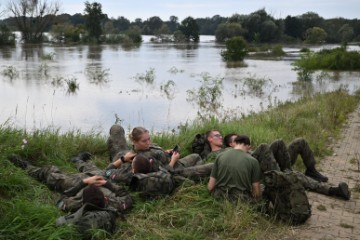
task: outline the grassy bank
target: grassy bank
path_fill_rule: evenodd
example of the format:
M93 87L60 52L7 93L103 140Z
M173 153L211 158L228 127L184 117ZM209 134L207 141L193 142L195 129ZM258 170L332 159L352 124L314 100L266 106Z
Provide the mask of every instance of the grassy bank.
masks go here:
M102 167L107 165L106 137L96 133L89 133L71 132L64 134L48 130L31 133L13 128L7 124L0 126L0 239L79 239L79 234L69 226L58 228L54 227L54 220L62 214L54 205L59 195L50 191L43 185L27 176L24 171L13 166L6 158L9 154L15 153L23 156L36 165L53 164L58 166L64 171L70 173L76 172L75 167L67 159L81 151L89 151L93 153L95 163ZM135 195L136 203L134 209L123 219L118 220L119 229L114 236L105 236L100 230L94 233L94 239L122 239L258 239L279 239L291 236L290 228L252 210L247 204L241 203L235 206L225 203L214 201L207 192L205 183L193 186L182 186L171 196L161 200L150 202L144 202ZM342 125L347 118L347 114L353 111L359 102L359 95L351 96L341 90L335 92L302 99L295 103L286 103L258 114L252 114L242 119L236 119L226 122L220 122L214 119L206 123L195 123L183 125L179 130L179 134L173 135L166 134L153 136L153 142L157 143L165 148L170 148L177 143L182 147L182 156L191 152L191 141L196 133L207 131L214 128L218 129L224 134L235 132L246 134L251 137L254 147L263 142L270 142L277 138L281 138L288 142L297 137L304 137L308 140L318 159L332 151L326 147L329 141L336 138Z

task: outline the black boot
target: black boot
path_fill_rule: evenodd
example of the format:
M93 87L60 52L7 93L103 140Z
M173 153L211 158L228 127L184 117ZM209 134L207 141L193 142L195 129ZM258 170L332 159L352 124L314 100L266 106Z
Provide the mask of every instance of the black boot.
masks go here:
M71 157L71 161L75 163L75 162L80 161L80 160L85 161L89 160L92 156L92 154L88 152L82 152L80 153L76 156L72 158Z
M329 195L332 196L336 196L342 198L346 200L349 200L351 196L351 192L350 192L347 184L343 182L339 183L338 187L330 187L329 191Z
M17 155L11 155L9 156L8 157L9 161L13 163L16 167L18 167L22 169L26 169L29 164L29 162L21 159L21 157Z
M314 179L320 182L326 182L328 181L328 177L325 176L320 173L314 168L309 168L305 171L305 175Z

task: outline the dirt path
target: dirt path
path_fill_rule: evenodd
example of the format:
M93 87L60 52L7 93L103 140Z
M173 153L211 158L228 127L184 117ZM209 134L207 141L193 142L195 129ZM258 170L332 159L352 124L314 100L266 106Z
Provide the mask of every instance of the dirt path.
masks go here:
M360 239L360 148L360 105L358 108L350 116L347 123L341 131L341 139L331 146L334 151L333 155L322 160L318 168L322 172L329 177L329 183L336 185L342 181L347 183L352 192L351 200L345 201L315 193L308 192L309 199L312 206L312 217L303 225L294 229L294 239L320 239L324 240L337 239Z

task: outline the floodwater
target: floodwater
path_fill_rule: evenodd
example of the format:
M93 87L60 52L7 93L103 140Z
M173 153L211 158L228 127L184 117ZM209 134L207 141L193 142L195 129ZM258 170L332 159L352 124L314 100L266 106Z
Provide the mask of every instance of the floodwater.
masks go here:
M343 86L351 92L359 88L360 72L319 73L310 84L298 84L297 75L291 64L298 56L299 47L283 48L289 55L281 59L261 59L249 58L244 60L245 66L228 66L221 58L220 53L225 47L216 43L213 36L201 36L199 45L179 45L149 42L149 36L144 36L144 41L139 47L127 48L117 45L85 46L87 45L65 46L44 45L40 46L23 46L19 44L14 48L0 48L0 123L29 130L49 128L60 128L61 132L71 130L92 131L106 133L118 115L126 129L141 126L156 131L168 131L177 128L180 124L191 123L198 115L198 111L203 115L210 116L229 117L263 110L279 101L296 100L304 94L331 91ZM71 82L78 86L74 91L70 91L68 86ZM219 89L213 99L209 98L216 87ZM200 89L207 89L202 97L198 95ZM191 92L195 94L191 99Z

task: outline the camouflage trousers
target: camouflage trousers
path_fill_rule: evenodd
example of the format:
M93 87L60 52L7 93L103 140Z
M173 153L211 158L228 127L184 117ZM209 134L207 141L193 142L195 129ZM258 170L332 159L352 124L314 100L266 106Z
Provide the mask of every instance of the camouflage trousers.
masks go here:
M109 133L110 133L108 140L107 138L107 143L109 154L109 158L110 162L112 162L120 158L120 156L126 155L124 154L129 151L129 148L126 141L124 128L118 124L114 124L110 129Z
M283 140L277 140L269 145L265 144L261 144L252 154L252 156L259 160L260 166L263 171L274 170L279 170L283 171L286 169L291 169L292 165L294 165L298 156L300 155L306 168L310 169L315 167L315 159L313 153L308 144L306 140L302 138L295 138L287 147Z
M298 171L292 170L285 170L285 172L287 171L291 171L296 174L296 178L300 181L305 189L310 191L326 195L329 195L329 190L331 186L330 184L317 181L309 177Z
M92 175L99 175L104 176L114 182L119 183L123 183L127 185L130 184L132 176L133 175L131 169L132 171L131 163L126 163L122 164L120 168L115 168L111 167L111 163L107 169L103 170L99 169L94 163L80 160L76 162L76 166L80 173L81 172L86 173Z
M213 167L213 163L209 163L207 164L203 164L185 168L179 169L175 169L174 172L175 175L179 175L181 176L197 182L206 177L210 176Z
M187 168L196 166L200 166L203 165L203 161L199 154L193 153L194 154L190 154L178 160L174 167L174 170L179 170Z
M27 169L26 169L28 174L32 177L45 184L52 190L54 190L61 193L68 189L69 189L77 185L83 179L89 176L88 174L82 173L77 174L69 175L63 173L55 166L36 167L31 165L28 165Z
M283 171L291 171L295 172L297 177L302 184L305 189L315 192L323 194L328 195L331 185L324 183L319 182L307 176L300 172L291 170L290 165L290 158L285 145L282 140L277 140L279 141L274 142L273 147L277 147L275 152L280 161L277 161L274 156L273 152L270 146L266 144L261 144L251 155L258 160L261 168L262 172L273 170L280 170L279 164L284 167ZM285 164L281 163L281 154L283 154ZM297 142L301 144L301 141ZM302 145L297 145L298 147Z

